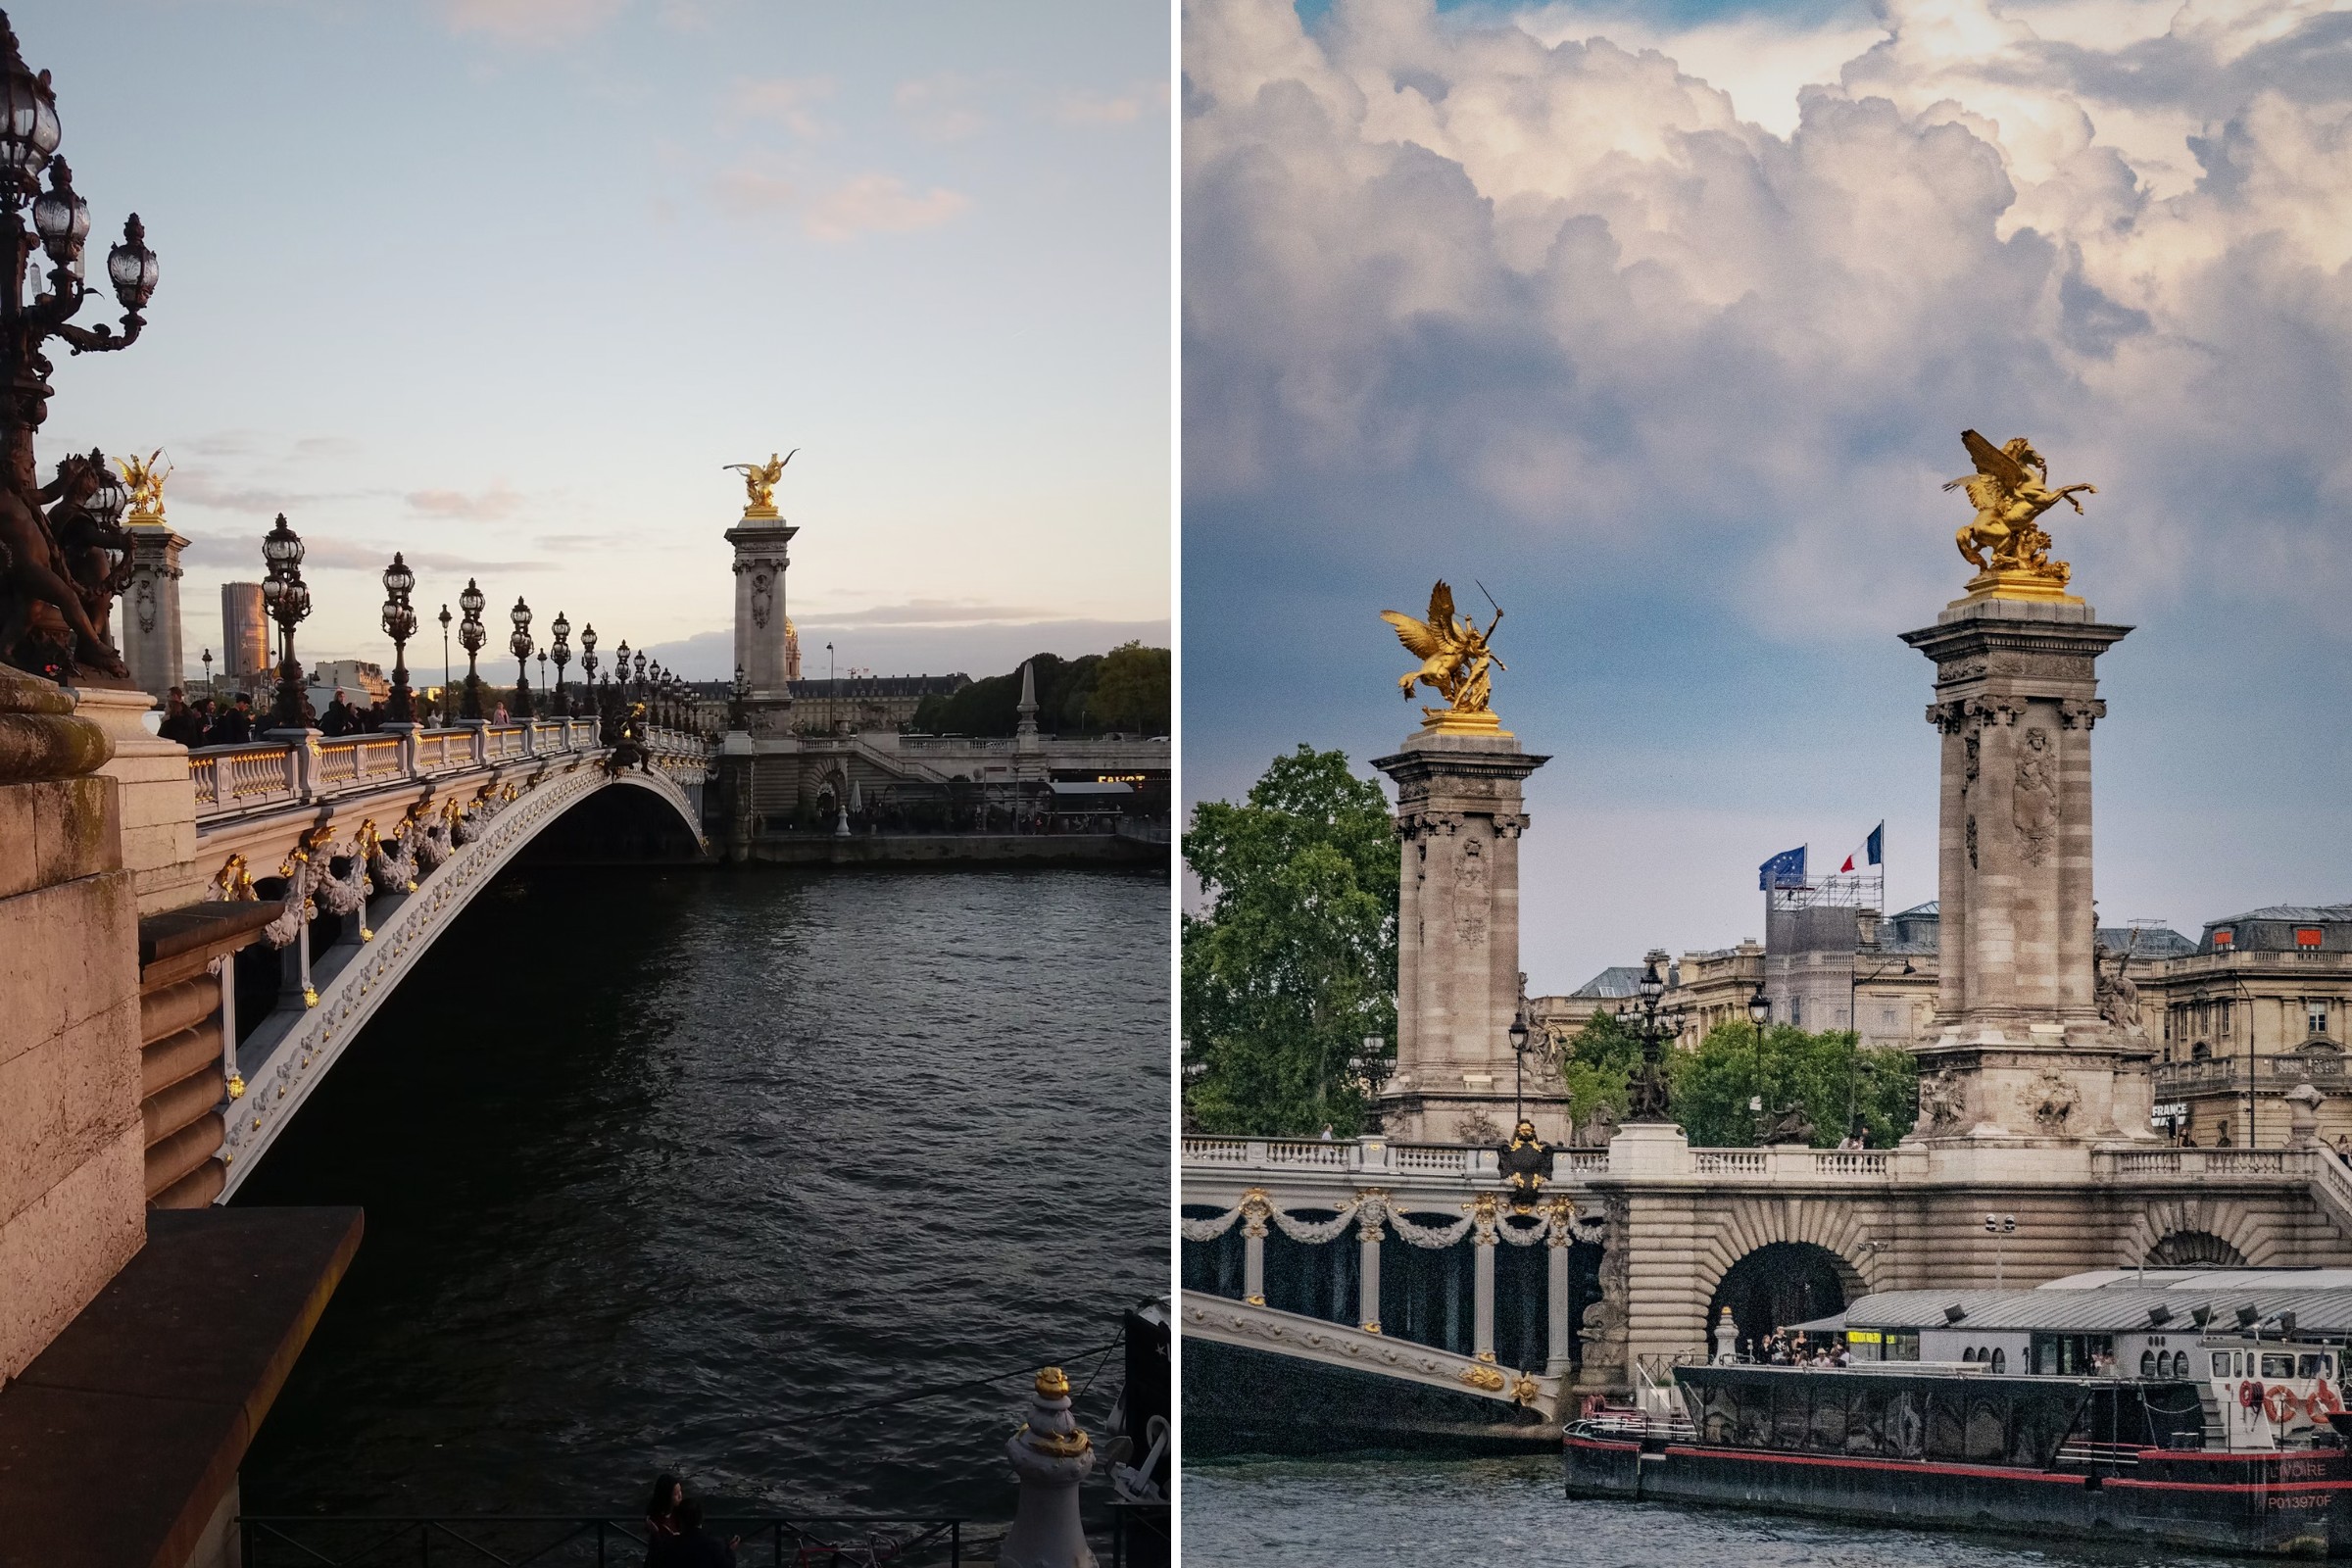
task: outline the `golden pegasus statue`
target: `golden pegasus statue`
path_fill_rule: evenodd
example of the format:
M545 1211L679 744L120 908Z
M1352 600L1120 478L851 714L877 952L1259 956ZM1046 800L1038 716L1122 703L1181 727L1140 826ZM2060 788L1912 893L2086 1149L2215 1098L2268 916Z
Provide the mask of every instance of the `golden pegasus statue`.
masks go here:
M2084 482L2050 489L2046 462L2024 436L1997 448L1972 428L1961 435L1977 470L1943 484L1945 492L1961 487L1978 510L1974 518L1956 533L1960 553L1980 573L1969 585L1971 595L2073 601L2065 592L2071 569L2067 563L2049 560L2050 536L2038 526L2038 517L2062 501L2083 514L2078 493L2096 494L2096 486Z
M133 456L116 460L129 492L129 514L134 518L161 521L163 517L162 492L166 477L172 469L161 448L144 460Z
M775 514L773 490L785 467L797 453L797 449L779 458L773 453L766 464L748 463L723 466L725 470L743 472L748 497L746 515L771 516Z
M1500 734L1498 719L1490 707L1492 671L1508 668L1493 654L1489 640L1504 614L1497 606L1492 622L1482 630L1474 617L1456 618L1452 589L1441 579L1433 589L1426 621L1397 611L1383 611L1380 616L1394 628L1405 650L1423 661L1418 669L1399 678L1400 694L1409 702L1417 685L1428 685L1446 700L1446 708L1422 710L1429 729Z

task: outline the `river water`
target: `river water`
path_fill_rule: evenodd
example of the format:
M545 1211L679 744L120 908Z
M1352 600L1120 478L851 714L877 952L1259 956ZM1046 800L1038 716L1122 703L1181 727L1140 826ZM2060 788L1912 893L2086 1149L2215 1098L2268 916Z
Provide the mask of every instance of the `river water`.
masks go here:
M1739 1568L2231 1568L2243 1559L2210 1557L2160 1546L2047 1545L2017 1539L1844 1526L1740 1511L1565 1498L1556 1457L1479 1460L1380 1459L1193 1462L1182 1477L1184 1561L1222 1568L1422 1568L1435 1563L1510 1563L1519 1568L1658 1568L1662 1565L1735 1565Z
M1084 1384L1128 1305L1168 1290L1169 900L1165 875L1090 871L846 873L636 869L512 872L483 894L387 1003L240 1193L238 1203L361 1203L368 1212L362 1250L250 1451L242 1479L249 1513L637 1512L653 1473L671 1468L712 1502L739 1507L1008 1517L1013 1492L1002 1446L1023 1412L1026 1378L932 1395L939 1386L1053 1359ZM1098 1432L1120 1375L1112 1355L1079 1408Z

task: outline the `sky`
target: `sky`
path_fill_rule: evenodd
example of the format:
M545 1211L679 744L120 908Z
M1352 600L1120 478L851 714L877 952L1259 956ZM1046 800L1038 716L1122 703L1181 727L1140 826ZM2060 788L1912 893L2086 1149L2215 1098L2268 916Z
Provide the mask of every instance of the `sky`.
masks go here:
M93 208L93 262L136 210L162 265L146 336L127 352L60 360L42 462L74 448L168 453L167 515L191 542L182 586L189 673L220 641L219 583L260 576L259 541L280 510L306 540L315 612L297 636L304 657L388 659L379 572L397 548L418 572L413 667L439 680L437 609L478 576L501 652L508 606L526 596L543 635L558 611L706 679L727 675L733 588L724 535L745 498L727 465L799 448L775 496L799 533L787 592L810 675L840 670L997 673L1030 652L1081 653L1169 635L1171 418L1169 19L1158 7L1028 0L1006 5L782 6L752 0L22 0L8 8L29 64L52 71L74 182Z
M1184 746L1189 799L1238 798L1275 753L1304 742L1367 760L1396 749L1418 720L1395 683L1412 664L1376 612L1422 610L1439 575L1484 611L1480 582L1505 607L1494 707L1544 766L1529 781L1522 962L1536 993L1564 991L1652 946L1696 951L1762 935L1757 863L1799 843L1834 865L1885 818L1891 906L1933 899L1937 737L1924 720L1932 666L1897 640L1962 592L1962 428L2034 437L2058 482L2095 481L2087 516L2053 514L2057 550L2101 619L2136 628L2099 662L2108 714L2094 732L2097 884L2103 920L2161 919L2183 931L2258 905L2352 899L2352 13L2258 0L1885 0L1877 6L1430 5L1423 0L1196 0L1185 8L1181 116Z

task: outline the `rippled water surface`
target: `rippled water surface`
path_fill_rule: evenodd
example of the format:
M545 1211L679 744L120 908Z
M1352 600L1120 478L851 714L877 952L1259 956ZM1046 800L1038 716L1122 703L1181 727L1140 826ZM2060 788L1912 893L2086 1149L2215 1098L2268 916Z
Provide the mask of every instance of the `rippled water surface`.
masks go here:
M485 894L392 998L239 1196L240 1203L361 1203L368 1211L364 1247L249 1455L243 1479L249 1512L634 1511L652 1473L672 1467L712 1499L778 1507L1006 1516L1012 1490L1001 1446L1019 1415L1021 1379L860 1412L874 1401L1052 1358L1082 1383L1130 1303L1166 1291L1169 907L1164 876L1081 871L888 874L632 870L513 875ZM1080 1411L1098 1429L1120 1370L1113 1358Z
M1509 1563L1524 1568L1661 1568L1665 1565L1751 1568L2233 1568L2244 1560L2194 1555L2160 1546L2106 1548L2090 1544L2046 1547L2016 1539L1839 1526L1733 1510L1680 1510L1657 1504L1566 1499L1556 1458L1494 1460L1385 1459L1194 1463L1182 1478L1185 1562L1228 1568L1413 1568L1440 1563Z

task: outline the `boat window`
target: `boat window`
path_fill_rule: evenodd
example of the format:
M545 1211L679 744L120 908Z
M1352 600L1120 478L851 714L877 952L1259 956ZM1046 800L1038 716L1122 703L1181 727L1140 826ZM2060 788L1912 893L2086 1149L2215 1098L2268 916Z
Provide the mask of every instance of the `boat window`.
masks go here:
M2213 1375L2218 1378L2226 1378L2231 1376L2231 1356L2230 1352L2217 1351L2212 1354L2212 1365Z
M1845 1449L1850 1453L1880 1455L1890 1453L1886 1429L1886 1391L1864 1381L1851 1390Z
M1977 1358L1977 1353L1975 1348L1964 1348L1961 1358L1963 1364L1973 1364Z
M1963 1443L1962 1458L1967 1462L1997 1465L2004 1458L2008 1432L2008 1413L2007 1400L1996 1396L1975 1396L1969 1400Z
M2178 1356L2169 1351L2158 1354L2158 1377L2167 1379L2185 1374L2184 1370L2186 1364L2185 1351Z
M2260 1356L2261 1369L2259 1375L2264 1378L2289 1379L2294 1376L2295 1357L2291 1353L2264 1352Z
M2139 1376L2143 1378L2152 1378L2160 1375L2159 1359L2153 1350L2144 1349L2140 1358Z
M1991 1369L1996 1374L2002 1374L2006 1372L2005 1355L2005 1349L1996 1347L1992 1351L1991 1358Z
M1937 1388L1929 1391L1926 1441L1926 1456L1932 1460L1958 1461L1964 1458L1966 1424L1965 1396L1957 1391Z
M1917 1331L1891 1331L1886 1334L1885 1344L1885 1359L1891 1361L1906 1361L1915 1362L1920 1359L1920 1337Z
M2322 1355L2315 1353L2303 1353L2298 1356L2298 1377L2306 1379L2316 1378L2325 1375Z
M1796 1450L1805 1446L1809 1426L1810 1400L1805 1379L1792 1375L1774 1380L1774 1426L1770 1446L1780 1450Z
M1704 1382L1697 1386L1698 1425L1702 1441L1711 1444L1731 1446L1738 1442L1737 1416L1739 1399L1734 1386L1727 1383Z
M1812 1385L1813 1399L1809 1445L1812 1448L1834 1452L1842 1451L1845 1446L1847 1418L1843 1380L1816 1379L1807 1381Z
M1742 1388L1738 1407L1738 1442L1742 1446L1759 1448L1771 1446L1772 1392L1768 1386L1752 1385Z

